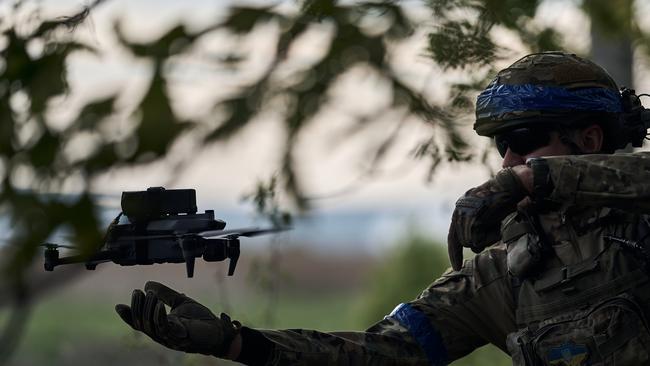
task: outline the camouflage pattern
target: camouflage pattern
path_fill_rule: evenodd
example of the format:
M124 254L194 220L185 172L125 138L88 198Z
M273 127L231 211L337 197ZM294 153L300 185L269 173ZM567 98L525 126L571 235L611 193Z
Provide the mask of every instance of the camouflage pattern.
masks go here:
M604 206L644 213L650 213L650 152L640 152L631 154L617 154L613 155L599 154L581 156L559 157L550 157L544 158L549 166L554 188L549 198L558 202L563 202L567 205L598 207Z
M508 85L526 85L559 87L569 90L585 89L592 88L613 91L617 96L619 88L616 83L603 68L591 61L572 54L555 51L529 54L499 72L484 91L484 93L492 87ZM585 122L582 118L577 118L584 114L588 120L593 121L595 116L601 117L594 120L600 121L611 116L606 113L598 113L594 115L578 110L560 110L533 108L494 115L488 113L477 100L475 130L480 136L493 136L502 132L524 126L551 124L563 124L567 126L578 126ZM536 88L540 98L544 98L543 88ZM522 95L511 95L508 99L514 100Z
M647 198L649 186L650 153L612 155L595 155L545 158L554 187L548 197L555 203L554 208L540 215L540 221L550 250L539 262L530 276L524 277L517 295L518 304L515 315L518 331L507 336L507 344L515 365L634 365L649 364L650 331L647 321L650 311L650 284L648 280L648 256L644 247L647 240L649 204ZM517 214L503 221L502 238L508 252L507 266L513 266L511 252L528 247L540 238L527 229L525 221Z
M554 188L548 197L556 202L553 209L538 214L546 250L533 271L516 278L508 272L509 251L542 240L520 212L511 214L501 224L501 242L465 261L460 271L449 270L408 304L426 317L429 325L438 331L449 362L462 357L486 343L491 343L512 355L514 365L630 365L649 364L650 334L646 320L650 311L650 292L646 261L634 247L622 243L634 243L650 232L645 214L650 212L650 153L552 157L547 159ZM327 333L309 330L258 330L272 345L268 365L433 365L413 333L390 315L363 332L337 332ZM256 352L247 346L244 340L244 352Z

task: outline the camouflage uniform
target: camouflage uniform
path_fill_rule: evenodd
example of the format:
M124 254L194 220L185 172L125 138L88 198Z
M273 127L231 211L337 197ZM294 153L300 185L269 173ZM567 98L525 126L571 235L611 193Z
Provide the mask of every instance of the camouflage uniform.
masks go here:
M242 332L244 344L240 361L273 365L443 365L466 355L488 342L512 355L514 365L636 365L649 363L650 338L646 321L650 307L650 296L644 248L637 243L648 231L644 214L650 210L650 153L544 157L552 187L546 194L547 209L539 213L538 229L533 228L520 212L511 214L501 224L501 241L464 263L460 271L448 270L412 302L401 304L389 315L364 332L321 332L310 330L267 330L244 328ZM518 265L520 249L538 243L541 237L548 244L532 275L515 277L507 270Z

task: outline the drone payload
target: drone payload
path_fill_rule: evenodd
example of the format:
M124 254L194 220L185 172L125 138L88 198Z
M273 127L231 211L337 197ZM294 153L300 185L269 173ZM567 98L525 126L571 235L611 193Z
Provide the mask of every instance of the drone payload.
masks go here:
M240 253L239 236L250 237L289 229L283 227L264 229L255 228L224 230L226 222L214 218L214 210L207 210L203 213L197 213L196 194L195 189L177 189L167 190L162 187L153 187L145 191L123 192L121 199L122 211L108 227L104 242L91 257L76 255L61 258L57 248L70 246L45 243L44 265L45 271L52 271L56 265L75 263L84 263L87 269L94 270L99 263L111 261L124 266L135 265L150 265L156 263L186 263L187 277L193 277L195 259L201 257L206 261L222 261L230 258L228 276L233 275ZM121 223L121 216L126 216L128 222Z

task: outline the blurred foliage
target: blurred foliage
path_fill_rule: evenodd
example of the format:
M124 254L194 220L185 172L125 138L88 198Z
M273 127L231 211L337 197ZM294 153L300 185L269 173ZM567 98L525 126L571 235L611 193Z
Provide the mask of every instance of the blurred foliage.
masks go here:
M96 207L90 195L93 180L109 170L135 166L165 159L173 144L181 137L193 132L200 137L196 144L202 146L227 139L235 135L255 118L270 113L281 116L286 134L286 142L277 182L289 193L299 207L307 207L304 192L295 164L295 146L301 132L321 113L330 107L331 91L344 74L357 67L373 70L391 86L393 99L385 110L358 116L358 123L367 129L382 115L391 110L400 110L431 127L431 135L414 151L417 157L431 159L431 176L442 160L465 161L471 158L471 149L458 131L455 115L471 106L469 95L482 85L480 80L454 86L453 103L437 105L401 78L390 60L395 45L409 40L421 25L396 1L370 1L341 4L333 0L303 1L294 11L282 12L274 7L232 7L224 20L198 31L191 31L182 25L174 26L154 40L134 42L124 34L118 22L113 29L124 52L151 64L151 79L143 97L127 110L116 102L121 91L87 102L74 118L62 125L51 122L47 112L49 104L67 94L67 59L78 52L92 52L101 57L101 51L75 40L73 29L101 2L97 1L68 18L35 22L33 14L26 14L24 3L19 2L10 15L2 19L4 41L0 55L5 66L0 75L0 111L3 121L0 131L0 207L12 223L12 258L3 269L19 287L22 272L38 253L37 247L56 229L64 227L72 232L73 241L82 245L81 251L90 254L101 241L102 233ZM277 25L278 33L265 69L255 78L248 77L229 96L215 101L212 114L205 119L185 120L175 115L169 91L170 76L165 66L179 57L189 55L193 46L215 32L225 32L236 39L250 37L260 26ZM513 30L532 43L531 50L541 49L535 36L539 30L520 26L533 17L537 3L509 1L507 6L497 1L430 1L429 5L438 24L429 34L429 51L433 61L443 68L462 67L476 69L491 65L501 51L491 39L490 30L499 25ZM328 31L328 43L321 55L307 65L291 66L291 49L310 31ZM248 54L240 58L226 57L213 62L225 63L235 74ZM378 165L391 146L392 135L377 148L373 162ZM47 194L60 192L67 186L77 193L63 198ZM468 17L457 19L457 10L467 10ZM556 44L544 44L543 48L557 48Z
M625 35L634 39L647 39L639 27L634 15L634 0L620 0L615 2L602 0L592 0L583 2L582 7L600 31L615 36Z
M39 253L39 247L55 230L67 229L83 253L90 253L101 243L103 228L91 193L93 181L110 170L137 166L167 159L172 146L183 136L200 136L194 144L199 147L221 142L237 135L256 118L270 114L282 119L285 139L277 182L289 193L298 207L308 208L300 173L296 168L296 145L308 125L332 108L332 92L344 75L359 67L373 72L389 85L392 98L387 106L370 114L352 116L363 131L377 128L380 117L399 110L404 116L403 121L415 121L430 127L430 132L414 150L414 156L429 160L431 178L442 161L469 161L476 152L459 132L458 119L472 109L474 95L494 72L496 62L512 56L512 50L498 43L494 31L503 30L515 36L530 52L562 48L562 35L553 29L533 21L541 0L429 0L424 2L432 15L425 21L413 16L401 2L388 0L341 2L333 0L304 0L288 11L276 6L233 6L226 17L197 32L176 24L154 40L134 41L116 23L114 30L122 51L150 64L151 78L142 98L127 108L117 102L123 90L86 103L71 120L56 124L49 115L52 104L68 95L68 67L70 58L78 53L91 53L103 58L102 51L76 40L74 30L103 1L97 0L68 18L40 19L27 0L17 2L0 21L0 213L10 223L9 244L3 247L2 277L7 284L1 300L23 304L34 296L25 289L25 271ZM193 120L182 119L173 110L168 66L176 59L190 56L194 46L216 32L243 41L260 31L274 29L278 36L271 40L273 51L260 75L246 75L229 95L214 102L210 116ZM467 77L450 85L450 99L440 104L401 77L394 62L397 45L410 41L423 31L427 37L426 51L432 69L461 69ZM619 31L630 32L639 45L646 45L648 38L633 21L627 22L631 9L615 7L620 2L588 1L584 8L604 27L617 29L617 24L627 23ZM309 64L292 63L292 50L311 31L326 34L327 43ZM247 56L236 49L213 61L235 73L240 70ZM377 148L372 162L379 165L392 146L395 136L390 134ZM60 196L63 191L75 193Z
M399 242L392 251L388 252L385 258L369 276L368 280L369 286L357 306L358 317L366 327L389 314L397 304L413 300L449 267L446 246L440 243L419 234L415 230L411 230L410 234ZM511 364L510 357L494 346L488 345L474 351L472 354L450 364L456 366L475 366L484 365L503 366Z
M281 271L281 241L280 237L276 236L271 239L268 255L265 259L258 258L254 259L248 274L248 281L258 288L261 294L264 294L265 302L260 304L260 308L264 308L264 320L265 326L270 327L274 325L275 316L277 312L279 294L278 289L280 281L287 281L287 275ZM256 213L259 217L268 222L274 227L290 227L292 218L291 214L280 207L277 184L278 180L277 175L273 175L268 182L260 181L258 182L254 191L242 197L243 201L253 201Z
M413 231L390 251L386 254L385 258L375 271L369 276L369 287L363 301L360 305L360 319L368 326L390 313L397 304L411 301L446 270L449 266L446 248L447 247Z

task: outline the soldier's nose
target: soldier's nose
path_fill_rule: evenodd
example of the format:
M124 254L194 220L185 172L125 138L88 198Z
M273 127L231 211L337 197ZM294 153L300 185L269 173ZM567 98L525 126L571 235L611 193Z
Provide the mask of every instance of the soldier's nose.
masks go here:
M506 168L525 164L525 161L523 157L515 153L509 148L508 148L503 158L502 164L502 168Z

